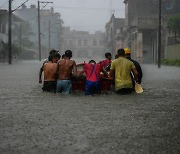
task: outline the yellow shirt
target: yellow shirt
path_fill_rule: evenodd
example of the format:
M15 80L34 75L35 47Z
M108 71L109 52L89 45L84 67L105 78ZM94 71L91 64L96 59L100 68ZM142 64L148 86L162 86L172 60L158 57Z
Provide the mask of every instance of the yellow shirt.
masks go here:
M115 85L116 91L123 88L132 88L132 82L130 74L131 70L131 69L135 68L135 65L129 60L123 57L119 57L118 59L112 61L111 67L112 71L113 69L115 73Z

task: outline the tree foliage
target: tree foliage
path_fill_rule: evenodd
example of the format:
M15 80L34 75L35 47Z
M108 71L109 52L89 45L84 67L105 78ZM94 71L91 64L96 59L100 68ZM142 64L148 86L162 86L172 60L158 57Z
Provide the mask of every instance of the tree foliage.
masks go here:
M2 44L2 46L0 50L0 61L6 61L8 58L8 43L5 43L1 42ZM14 57L18 57L20 53L19 47L18 47L14 44L12 44L12 56Z
M168 18L168 23L167 21L168 27L168 29L176 35L176 34L180 34L180 14L177 15L173 16L172 16Z
M34 43L30 41L29 37L35 35L32 31L32 30L29 23L27 22L21 22L23 23L19 24L14 23L13 25L12 34L15 39L14 42L15 44L20 46L20 42L21 43L21 47L24 48L31 48L35 47L35 44Z

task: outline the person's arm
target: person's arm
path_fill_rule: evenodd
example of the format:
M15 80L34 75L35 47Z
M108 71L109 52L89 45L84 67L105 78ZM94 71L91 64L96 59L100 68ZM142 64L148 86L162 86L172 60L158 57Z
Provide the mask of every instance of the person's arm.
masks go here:
M86 63L83 67L83 69L84 70L80 71L79 76L83 76L84 72L85 74L86 67Z
M109 75L113 80L115 75L115 70L111 69L110 68L110 73Z
M39 83L42 83L42 73L44 70L44 62L41 68L40 67L39 76Z
M142 79L143 73L142 75L142 70L140 65L139 63L137 68L138 74L138 81L136 81L140 84Z
M56 81L58 79L59 69L59 62L58 60L56 68L55 75Z
M112 79L114 79L115 73L115 67L113 61L111 64L110 73L109 74Z
M102 67L102 71L105 77L108 77L108 73L107 72L104 68L105 67Z
M77 76L77 69L75 61L74 60L73 69L73 75L76 76Z
M132 71L134 76L134 80L137 81L138 77L138 72L136 68L134 67L133 66Z
M80 70L79 76L82 76L83 75L85 71L83 69L81 72Z

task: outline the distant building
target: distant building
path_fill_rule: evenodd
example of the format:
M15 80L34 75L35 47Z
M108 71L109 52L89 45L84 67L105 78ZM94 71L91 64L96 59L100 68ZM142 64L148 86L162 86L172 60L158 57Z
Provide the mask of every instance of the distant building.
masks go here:
M63 27L62 36L62 52L69 49L73 51L74 55L72 56L77 57L82 57L89 58L100 57L100 58L104 57L105 49L104 44L104 40L105 34L100 31L93 34L88 33L90 32L82 31L74 31L76 30L71 31L70 28L71 27Z
M45 58L48 56L49 52L49 50L54 49L59 50L61 49L60 44L60 37L62 22L61 18L59 13L54 13L54 12L53 8L49 9L44 9L40 10L40 21L41 37L42 53L42 57ZM35 5L31 5L30 8L29 8L24 5L23 4L22 8L15 11L15 14L19 16L25 20L28 21L31 27L32 31L35 35L30 36L30 40L35 43L38 48L38 11Z
M126 46L130 48L132 52L132 57L143 63L156 63L157 59L157 54L158 42L157 44L158 38L158 6L158 2L160 1L154 0L124 0L125 6L125 20L127 32L126 39L125 37ZM180 1L178 0L162 0L162 32L163 36L166 36L167 30L167 26L166 21L168 16L180 13ZM164 53L166 41L166 37L162 37L162 58L164 58Z
M7 46L8 40L8 11L6 10L0 10L0 60L2 61L6 61L7 55L8 55L8 51L3 51L3 47ZM20 26L20 23L24 22L22 18L19 17L13 13L12 12L12 17L11 15L12 21L12 31L15 30L16 30L14 26L14 24L19 24ZM15 39L15 36L14 38L12 34L11 40L12 38L12 43ZM19 45L18 43L17 47ZM13 48L12 51L13 53ZM5 48L4 50L6 50Z
M6 10L0 10L0 41L3 41L4 43L8 43L8 11ZM13 13L12 14L12 26L14 22L15 23L19 23L23 22L23 19ZM12 27L13 29L13 26Z
M106 35L105 39L107 50L107 51L112 53L113 57L117 54L117 50L121 48L124 48L124 33L125 23L125 19L123 18L115 18L114 13L111 17L110 21L107 23L105 27L106 31Z

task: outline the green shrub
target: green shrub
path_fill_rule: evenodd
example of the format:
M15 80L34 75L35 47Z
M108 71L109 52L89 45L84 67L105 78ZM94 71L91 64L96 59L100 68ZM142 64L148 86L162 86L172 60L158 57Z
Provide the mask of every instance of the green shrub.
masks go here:
M172 60L167 59L163 59L162 62L162 64L166 65L175 66L180 66L180 59Z

